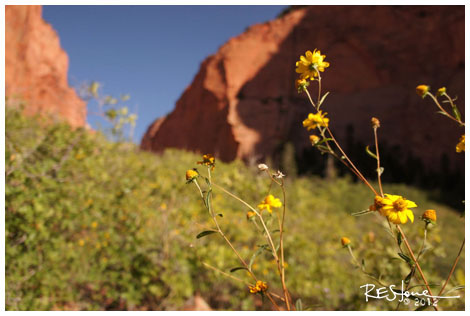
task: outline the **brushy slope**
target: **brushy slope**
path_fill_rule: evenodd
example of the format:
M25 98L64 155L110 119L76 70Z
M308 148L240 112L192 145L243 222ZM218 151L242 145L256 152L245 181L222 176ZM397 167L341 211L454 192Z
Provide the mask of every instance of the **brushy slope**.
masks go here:
M85 310L172 310L184 308L184 303L196 293L200 293L215 310L264 309L270 307L258 297L249 294L247 286L230 279L203 266L203 261L226 272L239 265L236 258L216 234L199 239L194 238L201 231L211 227L211 223L194 186L185 184L185 170L196 166L199 156L181 151L169 150L160 156L140 151L133 145L108 143L100 134L80 129L74 131L64 124L43 126L38 119L24 118L16 109L6 108L6 210L6 309L13 310L80 309ZM340 179L328 182L319 178L287 179L288 210L285 237L288 285L294 298L302 297L304 307L314 310L379 310L392 309L397 305L384 300L366 303L360 285L373 282L355 269L348 254L339 241L342 236L349 236L357 257L364 258L367 270L377 275L382 274L384 282L398 285L407 273L407 266L398 256L392 240L384 228L384 219L374 215L354 217L349 214L367 208L373 198L366 188L347 179ZM464 220L451 209L431 202L426 193L403 185L387 185L386 192L404 195L421 206L415 211L416 221L404 227L414 248L418 249L424 226L418 217L426 208L435 208L438 214L438 225L429 233L429 245L433 248L424 255L423 267L431 283L439 283L446 277L464 234ZM247 261L263 241L254 231L255 227L245 218L246 210L243 205L219 191L214 191L214 210L224 215L220 220L222 227ZM213 180L254 205L258 204L267 191L268 181L254 169L236 161L230 164L218 163L213 174ZM274 291L280 293L275 266L270 258L259 256L253 266L258 275L262 275ZM464 260L462 260L447 289L464 283ZM444 301L444 309L464 309L464 298ZM232 274L248 281L244 270Z

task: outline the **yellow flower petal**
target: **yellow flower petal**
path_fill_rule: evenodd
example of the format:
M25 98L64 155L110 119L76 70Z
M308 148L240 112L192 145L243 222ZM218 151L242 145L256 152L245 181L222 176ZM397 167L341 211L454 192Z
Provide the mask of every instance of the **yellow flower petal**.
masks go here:
M388 219L393 223L399 223L398 216L397 212L390 212L388 215Z
M406 213L408 217L413 224L414 221L414 215L412 211L411 210L407 210Z
M399 219L402 224L405 224L406 223L408 219L407 218L406 212L404 211L399 211L401 212L397 212Z
M417 207L417 204L415 202L407 200L406 203L407 201L407 208L410 208Z

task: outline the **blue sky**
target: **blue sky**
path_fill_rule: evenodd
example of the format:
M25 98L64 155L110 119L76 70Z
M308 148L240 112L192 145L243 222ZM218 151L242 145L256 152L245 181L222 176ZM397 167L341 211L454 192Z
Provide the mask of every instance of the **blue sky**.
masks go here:
M273 18L287 6L43 6L43 18L52 25L59 35L62 46L69 55L69 81L72 86L76 86L85 81L97 81L103 84L102 93L111 95L130 94L131 98L127 103L131 110L136 110L139 116L135 132L134 141L138 143L149 125L157 118L170 112L183 91L188 86L199 69L200 64L207 56L216 52L218 48L230 38L241 33L250 25L267 21ZM88 115L88 122L92 127L97 128L100 120L96 115ZM93 111L93 104L89 105Z

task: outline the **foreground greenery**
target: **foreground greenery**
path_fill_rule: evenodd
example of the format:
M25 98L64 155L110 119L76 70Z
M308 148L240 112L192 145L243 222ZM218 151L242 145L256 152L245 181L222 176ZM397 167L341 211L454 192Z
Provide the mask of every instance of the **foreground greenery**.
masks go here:
M198 293L216 310L265 309L270 305L248 291L248 287L208 268L205 263L241 279L247 279L245 270L229 272L239 264L233 254L216 234L197 239L196 235L210 226L209 218L193 187L185 184L185 172L188 166L195 166L201 156L171 149L159 156L140 151L134 145L110 143L101 135L82 129L72 130L65 124L42 125L39 120L23 117L16 109L6 108L6 186L5 190L6 252L6 306L8 310L40 310L61 309L102 310L168 310L183 309L187 300ZM286 273L288 286L295 300L300 297L306 310L373 310L396 309L396 303L383 300L366 302L360 286L375 281L357 272L347 250L342 248L340 238L347 235L357 258L364 259L366 271L382 277L382 282L399 286L410 268L398 255L391 236L387 234L382 217L372 215L353 217L351 213L367 209L373 198L365 187L344 178L328 181L316 177L292 179L287 175L287 221L285 225ZM425 192L402 185L384 185L387 192L407 192L407 197L418 204L415 223L403 226L413 248L419 248L425 226L418 216L426 209L436 209L438 216L437 224L428 231L428 250L423 256L422 263L431 284L445 280L464 234L464 220L451 209L433 202ZM248 261L262 242L251 222L246 219L246 208L220 191L214 190L213 204L227 235ZM256 169L237 161L227 164L218 162L213 174L213 180L256 206L267 191L268 179L259 176ZM252 268L268 282L277 278L274 263L261 256L257 258ZM446 310L464 310L464 291L457 290L448 295L461 295L460 299L443 300L440 304ZM464 284L464 261L462 257L447 290ZM413 303L400 309L416 309ZM280 294L281 289L271 289Z

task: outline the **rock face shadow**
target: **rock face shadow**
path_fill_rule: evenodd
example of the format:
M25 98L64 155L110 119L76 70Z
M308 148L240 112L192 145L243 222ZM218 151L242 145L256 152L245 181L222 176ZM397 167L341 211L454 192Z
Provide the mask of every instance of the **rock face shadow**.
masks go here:
M297 75L294 70L295 63L306 50L320 49L331 65L323 74L323 92L330 91L323 108L331 118L331 128L353 159L373 176L374 164L365 153L364 146L373 144L373 135L369 120L374 116L380 118L381 126L379 133L383 163L390 166L384 174L384 181L397 182L409 181L416 184L425 184L449 189L448 185L457 190L464 187L464 156L455 152L455 146L464 130L451 121L436 113L435 107L430 99L423 100L416 95L415 88L420 83L428 84L435 89L445 85L452 95L458 95L459 108L464 111L464 18L463 7L437 7L422 6L400 7L381 6L377 7L315 7L307 8L301 21L294 26L279 48L277 53L260 69L255 77L242 86L237 96L237 113L243 125L258 132L260 141L254 146L253 152L257 157L280 156L284 144L293 143L296 149L296 158L301 173L310 171L316 167L308 168L309 153L312 149L309 144L307 131L302 127L302 122L312 109L305 95L299 95L293 86ZM317 83L313 81L309 89L313 97L317 95Z
M382 126L379 130L382 160L391 164L383 175L386 180L396 182L412 179L415 183L453 183L453 188L463 188L464 155L455 154L455 146L464 131L449 120L435 113L435 108L430 100L423 100L415 94L415 86L425 83L436 89L445 85L451 95L458 95L458 103L463 113L465 99L464 78L464 6L312 6L292 11L275 20L250 27L243 34L231 39L214 55L205 60L191 86L186 89L173 112L150 127L142 142L142 148L158 152L168 147L215 153L222 160L242 159L246 161L265 160L270 157L277 165L287 144L292 144L295 149L295 158L299 172L310 172L324 162L320 159L311 160L314 155L302 122L311 110L306 97L298 94L294 87L296 60L307 50L320 49L331 65L323 74L323 92L330 92L323 109L331 118L330 127L353 159L366 169L373 169L363 147L373 144L373 135L370 125L371 116L379 117ZM312 82L310 92L316 97L316 84Z

